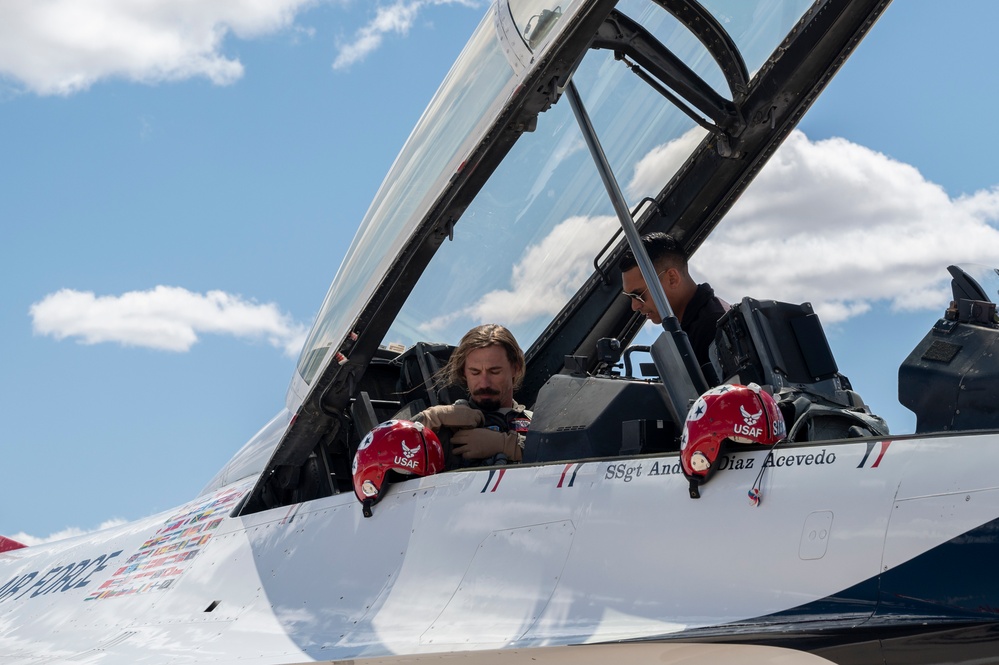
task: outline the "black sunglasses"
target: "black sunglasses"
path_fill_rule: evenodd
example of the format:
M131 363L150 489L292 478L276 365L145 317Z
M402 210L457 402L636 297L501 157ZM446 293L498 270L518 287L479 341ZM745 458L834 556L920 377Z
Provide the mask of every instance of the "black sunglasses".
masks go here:
M642 304L646 304L645 303L644 295L648 292L648 286L639 292L631 292L623 291L621 294L629 298L637 301ZM670 269L668 268L657 274L657 279L664 273Z

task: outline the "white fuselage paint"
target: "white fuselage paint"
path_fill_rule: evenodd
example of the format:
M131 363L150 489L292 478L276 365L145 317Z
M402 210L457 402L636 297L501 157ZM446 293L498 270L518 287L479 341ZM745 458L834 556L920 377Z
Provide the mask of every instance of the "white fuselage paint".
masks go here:
M0 662L33 664L40 657L85 659L91 650L104 663L136 663L151 654L225 662L279 663L449 651L514 648L647 638L759 617L812 602L857 584L999 516L999 494L993 470L999 461L995 435L962 436L812 444L766 451L733 448L697 500L690 499L675 455L450 472L394 485L367 520L351 493L236 518L227 515L253 482L245 481L171 511L119 528L0 555ZM763 467L762 502L755 508L746 496ZM971 451L977 461L957 474L943 472Z

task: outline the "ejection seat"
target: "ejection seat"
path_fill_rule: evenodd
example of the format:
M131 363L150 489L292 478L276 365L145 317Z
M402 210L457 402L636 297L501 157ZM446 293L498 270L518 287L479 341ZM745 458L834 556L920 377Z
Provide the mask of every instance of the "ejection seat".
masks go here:
M456 386L446 386L439 384L440 373L456 347L447 344L419 342L398 357L396 361L401 368L396 390L403 405L394 418L410 419L421 411L431 406L452 403L461 396Z
M753 382L770 387L784 416L788 429L788 439L792 441L810 441L889 434L883 419L872 414L858 394L854 392L848 378L840 373L819 320L810 303L793 304L769 300L761 301L746 297L731 309L718 321L716 337L709 351L712 366L724 382L746 384Z
M351 416L358 439L379 423L391 419L410 419L429 406L452 403L456 397L454 386L439 386L437 380L438 374L450 357L455 347L449 345L418 342L402 353L389 358L376 358L370 365L361 389L351 403ZM371 399L369 389L386 398Z

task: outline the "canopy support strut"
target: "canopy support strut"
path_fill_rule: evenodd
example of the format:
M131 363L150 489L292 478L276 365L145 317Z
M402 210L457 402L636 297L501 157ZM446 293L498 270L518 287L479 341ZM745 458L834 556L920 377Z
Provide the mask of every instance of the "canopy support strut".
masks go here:
M663 338L655 345L657 352L652 355L670 399L671 410L678 426L685 421L689 405L708 388L686 334L682 329L667 299L654 266L642 244L638 230L574 83L570 80L565 91L578 124L622 227L625 236L647 285L649 294L662 316L667 343L662 344Z

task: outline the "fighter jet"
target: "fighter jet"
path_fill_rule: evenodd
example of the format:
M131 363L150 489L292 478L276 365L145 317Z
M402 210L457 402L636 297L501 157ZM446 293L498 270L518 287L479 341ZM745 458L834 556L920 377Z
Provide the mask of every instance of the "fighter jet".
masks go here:
M363 219L316 318L281 408L192 500L161 514L85 536L29 547L0 538L0 660L4 665L364 662L950 663L999 661L999 481L999 272L988 266L950 266L953 296L899 369L899 400L916 415L916 433L896 436L853 388L811 306L746 293L718 320L706 362L699 362L640 239L651 232L669 233L686 256L693 256L889 5L883 0L495 0L405 143ZM520 463L447 464L448 443L411 422L423 410L469 397L440 374L466 329L483 322L503 323L526 349L526 376L516 398L532 412ZM622 293L621 260L631 251L663 320L650 345L637 343L647 320ZM357 485L360 459L386 460L377 483ZM396 432L406 433L396 450L383 446Z

